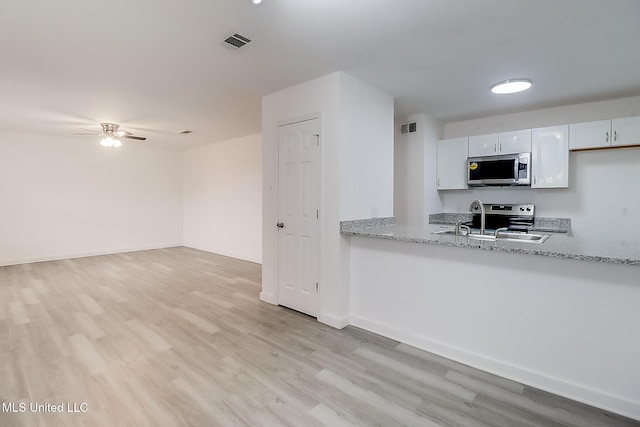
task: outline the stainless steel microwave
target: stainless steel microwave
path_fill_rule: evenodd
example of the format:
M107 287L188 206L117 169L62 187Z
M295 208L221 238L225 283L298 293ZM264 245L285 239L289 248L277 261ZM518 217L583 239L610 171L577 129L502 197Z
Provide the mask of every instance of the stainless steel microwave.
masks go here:
M467 185L472 186L527 186L531 185L531 153L521 153L519 154L510 154L494 156L474 157L467 158Z

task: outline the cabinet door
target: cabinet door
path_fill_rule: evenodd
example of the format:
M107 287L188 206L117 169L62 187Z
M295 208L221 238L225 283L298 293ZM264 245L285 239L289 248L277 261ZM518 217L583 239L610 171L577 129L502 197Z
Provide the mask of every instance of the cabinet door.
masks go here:
M569 147L571 150L603 147L607 147L611 145L611 120L605 120L603 121L598 121L573 124L569 125Z
M568 141L569 125L532 129L532 188L555 188L568 187L568 174L569 170L568 153Z
M505 154L526 153L531 152L531 129L523 130L508 132L499 133L499 154Z
M472 136L468 138L469 142L468 155L470 157L475 157L496 155L498 152L498 147L499 139L498 134L490 134L486 135Z
M436 186L438 190L463 189L467 188L466 182L467 178L466 163L468 155L468 137L437 141L437 181Z
M612 129L613 133L612 146L640 145L640 117L627 117L629 118L624 118L612 120Z

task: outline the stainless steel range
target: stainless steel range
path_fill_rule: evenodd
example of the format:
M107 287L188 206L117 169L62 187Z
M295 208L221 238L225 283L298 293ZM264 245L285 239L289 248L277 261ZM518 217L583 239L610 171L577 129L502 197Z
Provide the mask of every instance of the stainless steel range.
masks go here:
M526 232L533 226L535 210L534 204L483 204L485 215L485 230L492 233L498 229L507 229L511 231L515 231ZM471 206L470 210L473 214L471 223L466 224L472 228L481 229L481 223L482 209L479 203L476 203Z
M478 241L499 242L543 243L550 238L550 234L538 234L529 232L534 223L535 208L533 204L484 204L479 200L474 200L469 209L472 214L472 220L465 223L457 222L454 229L446 229L433 232L438 235L454 235L457 243L461 239L468 239L464 242Z

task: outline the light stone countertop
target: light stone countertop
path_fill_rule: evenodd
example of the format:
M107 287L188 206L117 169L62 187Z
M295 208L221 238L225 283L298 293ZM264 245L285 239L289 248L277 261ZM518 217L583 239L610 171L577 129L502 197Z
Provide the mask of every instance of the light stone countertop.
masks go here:
M516 253L608 263L634 265L640 266L640 241L632 241L589 239L570 237L563 233L548 233L551 237L543 243L534 243L503 241L485 241L474 239L470 239L464 236L433 234L434 232L454 228L450 225L432 224L421 227L397 225L390 223L392 221L379 221L373 224L363 219L362 226L358 226L358 221L349 221L348 226L342 227L341 234L347 236L355 236L384 239L426 244L431 244Z

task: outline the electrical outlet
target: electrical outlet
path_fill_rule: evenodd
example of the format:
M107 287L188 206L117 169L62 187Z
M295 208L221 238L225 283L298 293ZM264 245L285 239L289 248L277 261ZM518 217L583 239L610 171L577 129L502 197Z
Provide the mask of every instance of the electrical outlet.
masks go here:
M625 207L623 207L621 211L621 216L629 216L629 208Z

